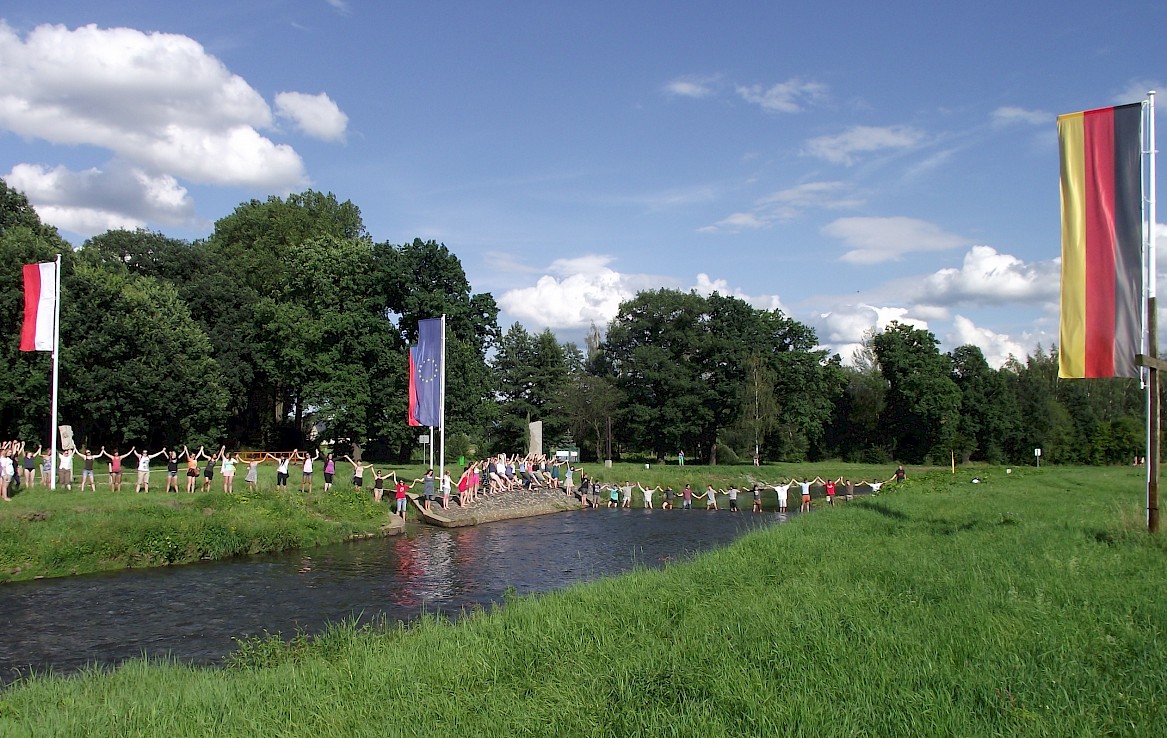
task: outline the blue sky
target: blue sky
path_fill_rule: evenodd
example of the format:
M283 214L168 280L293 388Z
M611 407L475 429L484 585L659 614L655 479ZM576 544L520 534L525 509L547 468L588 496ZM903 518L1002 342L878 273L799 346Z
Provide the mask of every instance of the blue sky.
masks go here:
M515 321L577 341L592 321L602 328L621 301L646 288L717 289L812 324L824 344L848 357L865 330L893 319L913 321L935 332L945 350L975 342L993 363L1056 342L1059 244L1056 114L1142 99L1150 88L1167 94L1164 3L817 3L812 10L775 3L611 2L414 3L305 0L81 3L0 3L0 177L28 194L42 216L76 244L111 227L145 227L190 240L204 236L241 201L314 188L354 201L375 241L441 240L460 257L475 290L494 293L504 328Z

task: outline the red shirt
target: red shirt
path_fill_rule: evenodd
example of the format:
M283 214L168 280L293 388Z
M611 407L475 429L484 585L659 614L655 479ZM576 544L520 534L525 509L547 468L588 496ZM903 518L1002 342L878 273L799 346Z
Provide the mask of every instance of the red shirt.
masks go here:
M406 497L406 493L409 488L409 485L399 481L396 486L395 499L403 499Z
M824 484L827 496L834 496L836 487L835 482L829 481Z

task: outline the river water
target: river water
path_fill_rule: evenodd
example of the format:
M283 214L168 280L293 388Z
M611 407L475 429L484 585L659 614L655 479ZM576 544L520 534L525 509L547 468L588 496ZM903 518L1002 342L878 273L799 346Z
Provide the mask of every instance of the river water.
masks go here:
M90 664L111 665L139 656L168 656L187 663L214 664L236 649L235 639L272 633L318 632L331 621L382 616L407 622L425 611L456 616L464 610L501 601L509 590L521 594L545 591L642 566L655 567L726 544L751 529L785 519L771 513L599 509L567 512L451 530L423 527L400 536L286 553L157 569L138 570L0 585L0 684L9 682L30 671L68 673Z

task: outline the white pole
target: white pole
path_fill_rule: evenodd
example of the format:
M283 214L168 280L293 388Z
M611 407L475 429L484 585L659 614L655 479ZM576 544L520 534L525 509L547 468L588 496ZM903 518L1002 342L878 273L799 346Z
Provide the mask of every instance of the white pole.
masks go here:
M434 427L430 425L429 430L428 459L429 459L428 468L432 469L434 464Z
M1149 234L1147 248L1149 256L1149 270L1148 297L1156 298L1157 251L1155 230L1157 221L1156 206L1156 164L1157 154L1155 136L1155 91L1148 91L1149 110L1148 117L1149 156L1148 167L1148 187L1147 198Z
M444 313L441 317L441 366L440 389L440 439L439 462L438 479L444 479L445 443L445 416L446 382L446 317Z
M1157 156L1155 126L1155 91L1148 91L1147 136L1148 140L1147 183L1146 203L1147 213L1145 228L1146 249L1148 254L1148 310L1157 310L1157 263L1156 228L1157 224L1156 201L1156 164ZM1149 532L1156 533L1159 528L1158 501L1159 463L1160 446L1159 439L1160 426L1158 369L1151 374L1155 377L1148 388L1148 419L1147 490L1147 523ZM1157 315L1148 315L1150 329L1148 333L1149 351L1153 360L1158 358Z
M52 361L52 379L51 412L52 419L50 431L51 439L51 460L50 489L55 491L58 470L57 449L58 403L59 371L59 325L61 294L60 286L61 282L61 257L58 253L55 262L55 286L53 342Z

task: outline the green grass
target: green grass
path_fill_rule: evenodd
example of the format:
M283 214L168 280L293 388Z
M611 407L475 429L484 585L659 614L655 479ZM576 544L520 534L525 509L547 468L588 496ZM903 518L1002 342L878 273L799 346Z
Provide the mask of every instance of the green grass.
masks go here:
M411 626L340 624L316 639L248 641L225 670L134 662L108 673L91 672L67 678L32 678L0 694L0 735L337 736L451 735L680 736L1159 736L1167 733L1167 604L1163 575L1167 543L1143 531L1141 470L1140 469L978 470L985 482L971 485L972 472L914 474L896 489L752 533L728 548L656 571L641 571L540 596L513 598L504 606L452 623L429 617Z

